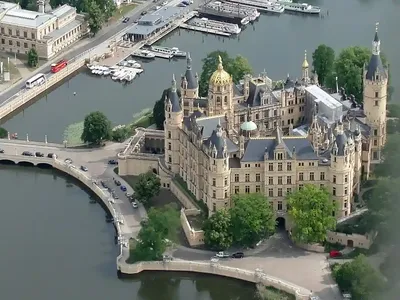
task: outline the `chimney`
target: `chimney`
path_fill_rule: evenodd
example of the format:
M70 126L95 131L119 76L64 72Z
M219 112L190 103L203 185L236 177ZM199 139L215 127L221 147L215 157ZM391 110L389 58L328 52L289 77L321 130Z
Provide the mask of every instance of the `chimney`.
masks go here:
M44 0L40 0L37 2L38 6L38 12L40 13L44 13L45 11L45 5Z

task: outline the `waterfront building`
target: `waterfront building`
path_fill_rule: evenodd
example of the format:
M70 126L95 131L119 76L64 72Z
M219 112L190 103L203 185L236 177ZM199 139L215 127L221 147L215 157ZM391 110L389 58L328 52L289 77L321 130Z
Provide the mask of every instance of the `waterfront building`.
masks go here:
M363 106L357 105L352 97L346 96L344 91L330 95L319 86L317 77L310 73L306 53L301 69L301 79L292 80L288 77L280 88L274 88L272 81L265 72L256 78L248 74L239 85L233 83L231 75L224 70L223 63L220 57L217 69L210 78L207 99L198 96L198 75L192 70L191 57L187 56L187 67L180 84L181 98L177 93L178 85L173 75L171 88L165 100L164 147L155 162L154 140L157 136L148 131L137 143L120 155L119 170L122 175L137 174L150 169L159 174L165 187L170 187L171 178L180 177L197 200L203 201L211 214L219 209L230 207L232 194L261 192L266 195L278 218L290 228L290 222L287 218L286 195L300 189L306 184L313 184L327 189L338 206L337 218L348 216L354 207L354 195L359 194L362 177L368 178L371 164L379 162L382 148L386 139L386 94L388 74L380 59L380 42L377 31L374 38L372 57L364 72L364 93ZM146 156L145 151L154 153Z
M52 10L48 2L42 1L38 1L38 12L31 11L20 8L19 4L0 1L0 50L18 54L27 54L31 48L35 48L40 58L49 59L78 40L88 32L88 28L83 15L77 14L76 9L68 5L64 5Z

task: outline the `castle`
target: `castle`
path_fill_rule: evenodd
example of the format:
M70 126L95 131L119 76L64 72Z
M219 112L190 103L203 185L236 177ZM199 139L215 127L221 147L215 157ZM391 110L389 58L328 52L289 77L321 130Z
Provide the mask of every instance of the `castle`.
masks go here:
M192 69L190 56L187 57L187 68L180 85L181 97L177 93L178 87L174 76L170 91L165 100L165 116L164 131L149 130L128 147L119 157L119 169L121 174L135 175L152 169L160 176L164 186L169 187L170 180L175 176L180 176L196 199L204 202L211 214L219 209L231 207L231 194L260 192L266 195L276 214L277 219L285 224L287 213L286 195L301 188L308 183L327 188L338 207L336 218L344 217L350 214L354 205L354 195L359 193L362 178L368 178L372 164L380 162L382 149L386 140L386 112L388 73L380 59L380 41L376 30L372 48L372 55L363 75L363 105L357 105L353 98L338 90L331 95L320 88L317 76L311 74L306 54L303 62L301 79L293 80L288 76L281 89L273 89L272 81L265 72L256 78L248 74L239 85L234 84L231 75L224 70L223 62L220 58L218 67L209 80L208 98L198 97L198 77Z

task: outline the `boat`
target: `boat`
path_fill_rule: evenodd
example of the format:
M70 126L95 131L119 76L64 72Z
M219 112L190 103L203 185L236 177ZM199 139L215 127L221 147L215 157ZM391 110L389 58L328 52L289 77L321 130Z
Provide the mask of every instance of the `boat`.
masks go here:
M141 67L141 66L137 61L133 60L128 60L127 62L129 67L137 68L140 69Z
M238 34L241 32L241 28L236 24L222 22L206 19L208 18L204 18L198 19L200 18L195 18L191 20L190 19L189 24L195 26L209 29L232 34Z
M245 26L248 24L249 24L250 20L250 18L248 17L246 17L242 19L241 22L242 25Z
M157 53L161 53L169 55L173 55L173 53L172 49L165 47L155 46L151 46L150 50Z
M104 72L103 70L103 75L106 76L110 75L111 74L111 70L105 70Z
M133 80L136 76L136 72L129 72L125 78L124 77L125 81L129 82L133 81Z
M172 47L171 50L174 57L186 57L187 55L188 54L184 51L178 50L180 49L176 47Z
M284 6L276 1L272 1L252 0L227 0L232 3L243 4L254 7L264 12L279 13L283 13L285 9Z
M156 57L155 54L148 50L143 50L136 52L132 55L134 56L142 58L150 59L154 59Z
M319 14L321 11L320 7L311 5L306 3L285 3L287 4L283 4L285 11L292 12L296 12L308 14Z

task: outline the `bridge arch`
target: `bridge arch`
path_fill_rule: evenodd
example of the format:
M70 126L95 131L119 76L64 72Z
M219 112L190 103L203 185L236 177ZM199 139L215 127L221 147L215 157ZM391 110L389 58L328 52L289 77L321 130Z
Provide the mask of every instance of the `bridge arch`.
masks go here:
M53 168L53 166L49 163L38 163L36 166L39 168L46 169Z
M34 167L35 165L34 163L27 161L22 161L24 160L20 161L17 163L17 164L21 166L25 166Z
M10 165L14 165L16 164L13 160L7 159L0 159L0 164Z

